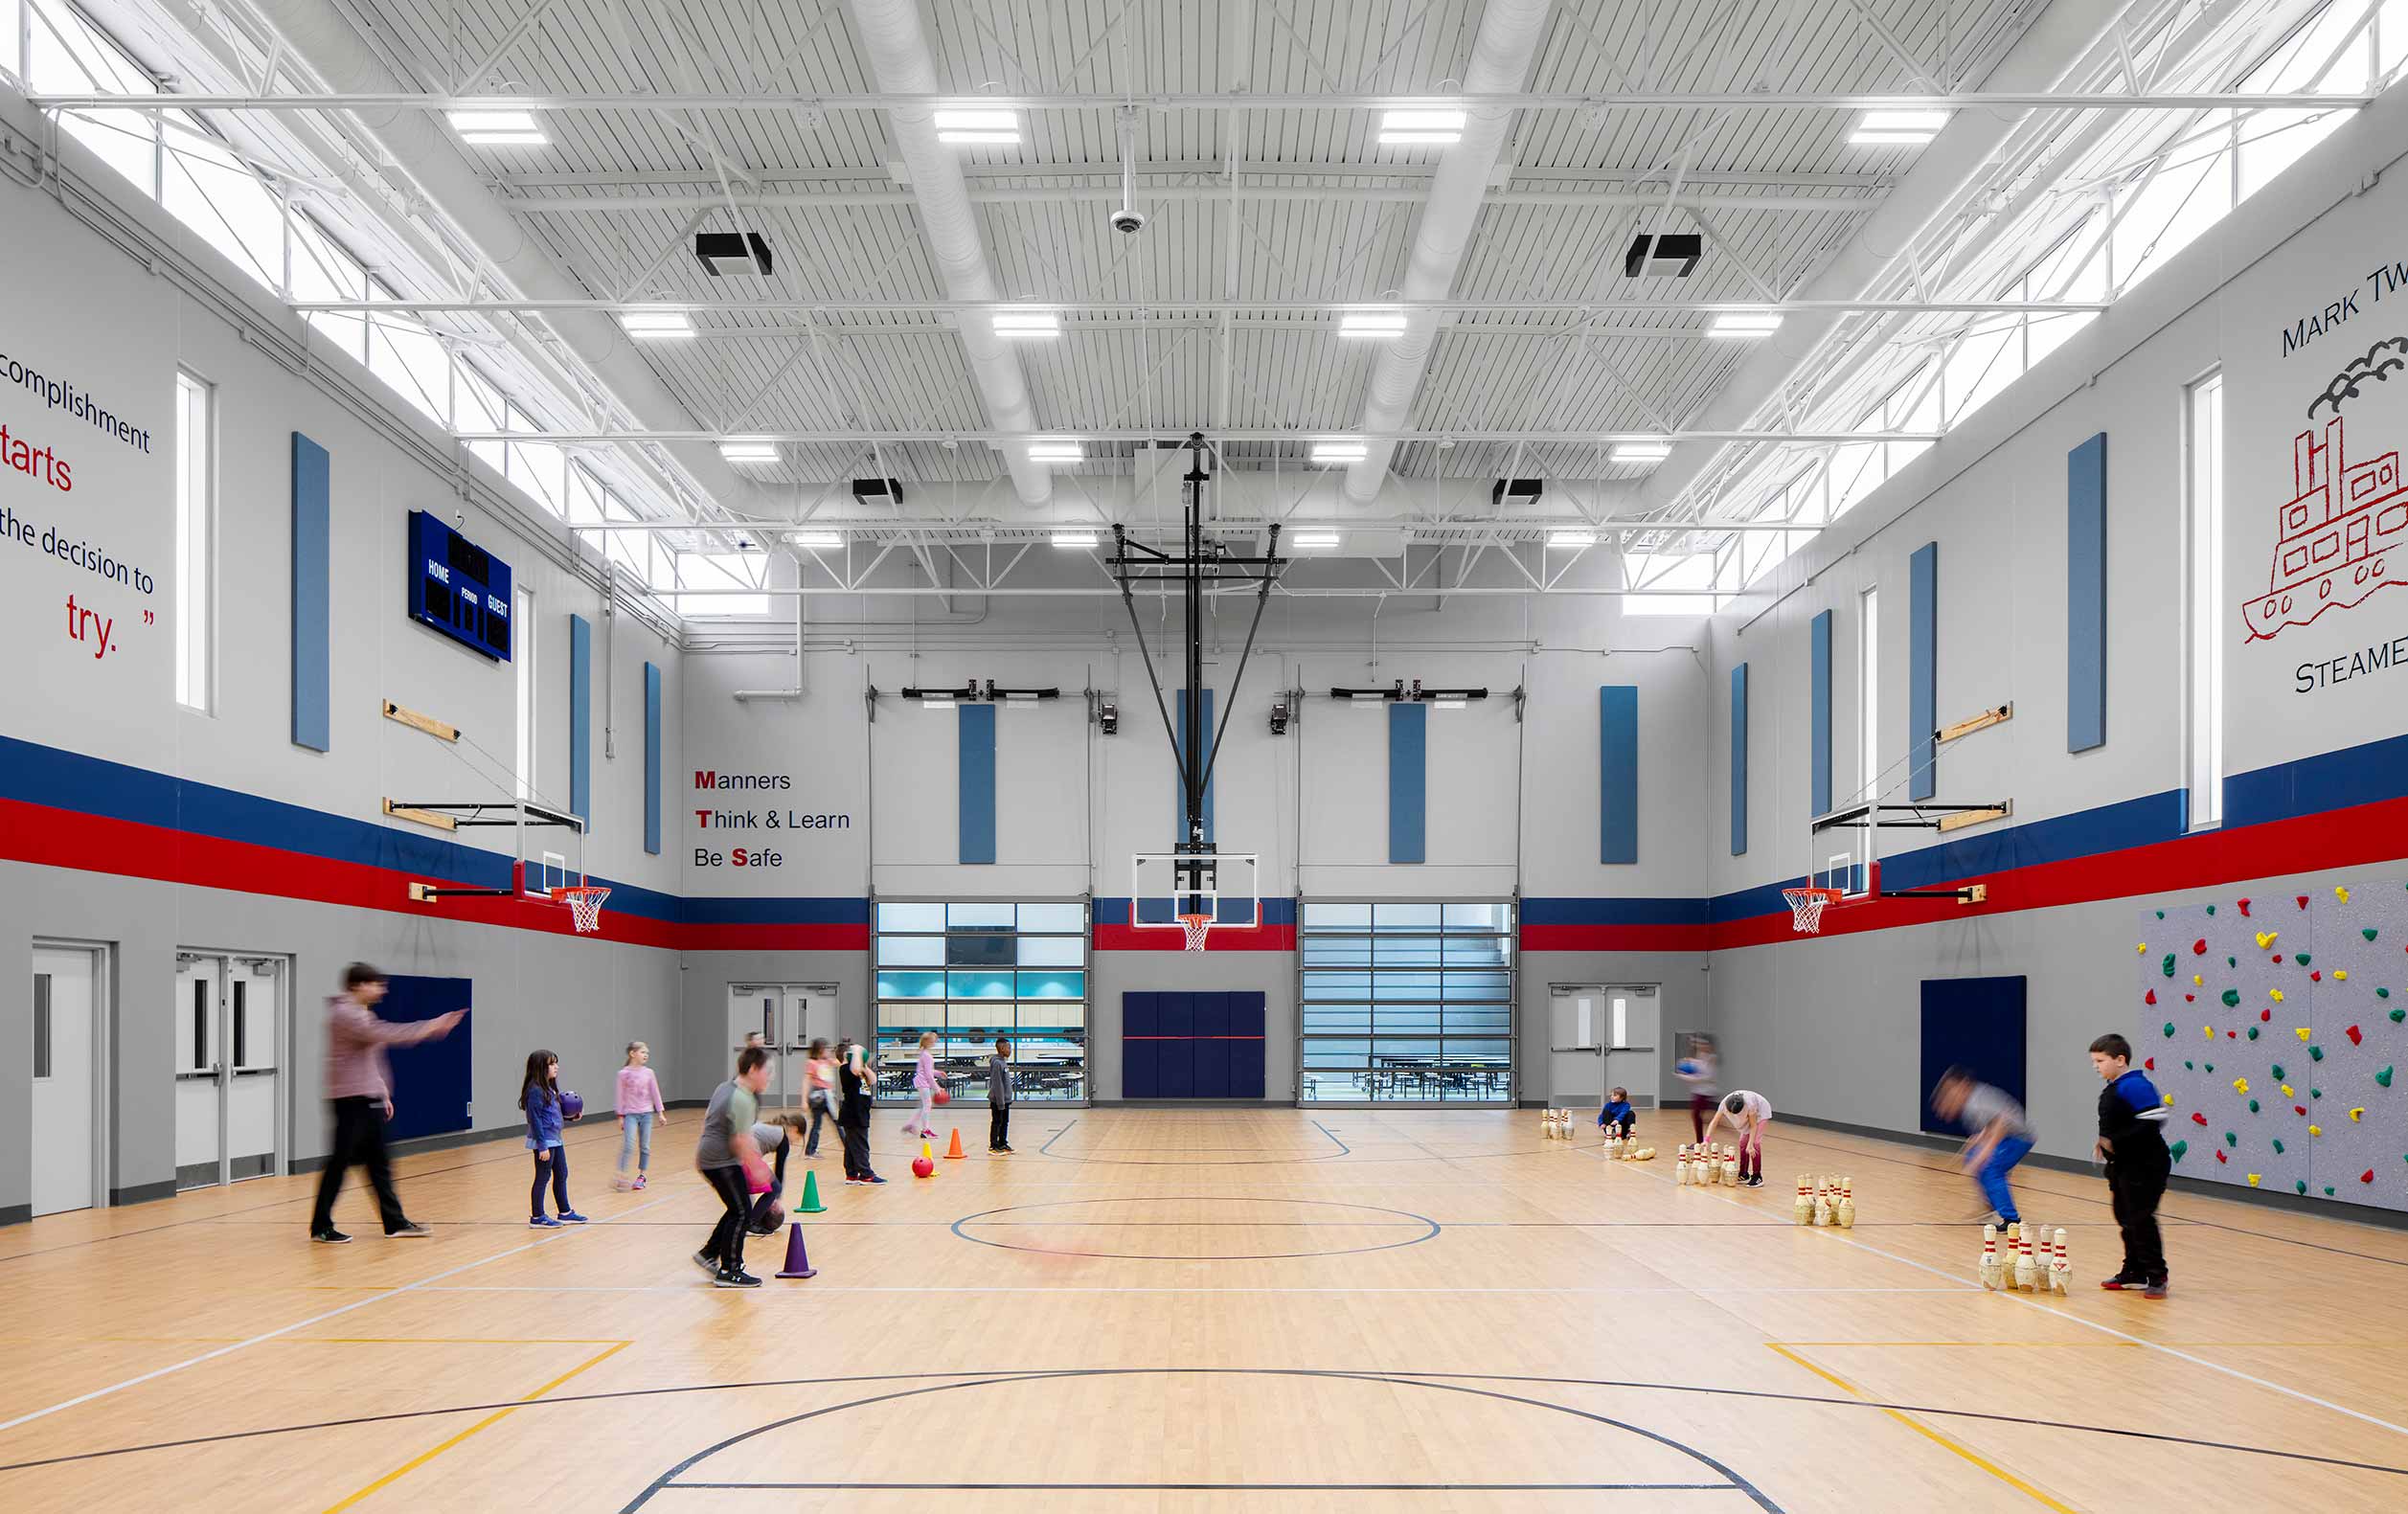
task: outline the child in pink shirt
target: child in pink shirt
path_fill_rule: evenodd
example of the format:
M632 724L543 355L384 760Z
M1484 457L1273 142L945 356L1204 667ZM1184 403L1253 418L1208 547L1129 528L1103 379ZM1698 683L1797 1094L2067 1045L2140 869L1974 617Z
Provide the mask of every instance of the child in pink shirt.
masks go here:
M904 1135L925 1138L934 1135L931 1121L934 1095L938 1086L933 1051L938 1038L932 1030L920 1035L912 1086L918 1095L918 1109L911 1121L904 1126Z
M620 1119L623 1141L614 1187L643 1189L647 1186L652 1131L655 1121L666 1124L665 1110L656 1077L648 1066L648 1046L636 1040L626 1047L626 1062L617 1074L615 1108ZM630 1155L637 1157L637 1171L631 1183L626 1175Z

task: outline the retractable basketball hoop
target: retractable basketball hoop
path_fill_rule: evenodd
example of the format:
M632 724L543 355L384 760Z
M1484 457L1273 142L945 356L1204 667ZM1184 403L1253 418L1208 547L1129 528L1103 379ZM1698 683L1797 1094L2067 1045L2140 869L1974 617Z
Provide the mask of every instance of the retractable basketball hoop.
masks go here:
M1841 890L1811 887L1786 888L1783 892L1793 912L1793 930L1801 934L1819 933L1820 921L1825 908L1845 896Z
M549 893L554 901L566 904L571 912L573 928L578 934L598 933L603 906L611 892L608 887L586 885L553 888Z
M2012 799L1966 802L1928 800L1890 802L1885 798L1906 782L1902 777L1874 797L1814 817L1809 824L1811 837L1818 844L1833 832L1848 836L1848 850L1831 853L1804 885L1783 889L1793 914L1793 929L1800 934L1817 934L1827 908L1878 900L1946 900L1968 906L1988 901L1986 883L1943 883L1934 887L1897 889L1883 888L1879 842L1882 830L1923 828L1942 835L2011 817ZM1970 718L1930 732L1927 744L1879 776L1885 780L1900 766L1928 772L1938 748L2013 718L2012 702L1986 709ZM1874 794L1879 780L1866 783L1865 793Z

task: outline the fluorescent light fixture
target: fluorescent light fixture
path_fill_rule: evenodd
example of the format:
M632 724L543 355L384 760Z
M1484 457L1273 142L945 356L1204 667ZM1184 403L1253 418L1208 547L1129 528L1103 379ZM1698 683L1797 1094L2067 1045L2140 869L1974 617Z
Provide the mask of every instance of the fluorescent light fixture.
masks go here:
M1059 531L1053 534L1051 543L1057 548L1075 550L1089 550L1099 546L1099 536L1093 532Z
M837 549L843 547L845 539L841 533L829 531L807 531L795 533L790 539L798 546L807 549Z
M1721 339L1757 339L1769 335L1781 327L1783 318L1777 313L1726 312L1715 315L1707 331L1708 337Z
M1557 531L1550 533L1546 540L1546 545L1551 548L1584 548L1596 545L1597 539L1595 532L1580 531Z
M1308 450L1309 461L1317 464L1352 463L1365 461L1368 454L1368 444L1362 441L1333 440L1313 441Z
M1406 327L1406 315L1400 311L1348 311L1342 313L1339 325L1339 335L1344 338L1393 340L1402 335Z
M755 440L720 441L718 449L724 461L734 463L773 463L780 461L779 449L773 441Z
M1008 146L1018 144L1020 136L1017 113L1008 109L951 108L935 110L933 119L939 141L949 144Z
M545 146L549 141L533 112L522 110L495 110L467 108L447 111L447 120L466 143L482 146Z
M1387 146L1448 146L1460 141L1467 121L1466 113L1459 110L1385 110L1381 116L1377 136L1378 143Z
M632 337L639 340L660 340L688 339L695 336L695 328L687 313L676 311L628 311L619 317L624 329Z
M1928 143L1948 124L1951 113L1943 110L1868 110L1859 118L1850 138L1851 144L1868 146L1920 146Z
M1061 331L1058 313L1049 310L1030 310L1026 311L999 311L992 314L992 328L998 336L1012 339L1047 338L1058 336Z
M1298 533L1292 540L1293 546L1300 550L1326 550L1337 548L1340 544L1340 533L1332 531L1307 531Z
M1662 462L1669 458L1671 443L1664 441L1626 441L1614 444L1609 453L1610 461L1620 463L1636 463L1650 464Z
M1078 463L1083 461L1083 449L1077 441L1036 441L1029 443L1027 455L1031 462L1055 463Z

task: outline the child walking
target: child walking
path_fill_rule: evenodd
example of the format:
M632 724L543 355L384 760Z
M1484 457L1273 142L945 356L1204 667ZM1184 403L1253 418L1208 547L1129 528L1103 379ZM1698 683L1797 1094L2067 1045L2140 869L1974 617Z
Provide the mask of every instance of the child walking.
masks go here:
M998 1036L994 1042L994 1051L988 1063L988 1094L990 1111L989 1153L1008 1154L1012 1151L1008 1140L1008 1130L1014 1089L1011 1065L1011 1044L1009 1039Z
M528 1056L519 1101L527 1121L527 1144L534 1157L530 1227L534 1228L558 1228L564 1223L585 1224L588 1218L571 1209L567 1189L567 1163L562 1140L563 1113L557 1079L558 1059L547 1050L536 1050ZM544 1191L548 1175L558 1218L545 1214Z
M919 1101L916 1116L903 1127L905 1136L933 1137L931 1119L937 1081L933 1050L939 1039L934 1031L923 1031L919 1039L919 1048L912 1086L917 1093Z
M822 1125L835 1117L835 1060L825 1038L816 1038L808 1045L806 1064L807 1084L806 1102L809 1113L809 1124L803 1154L807 1159L816 1157Z
M1710 1141L1715 1131L1727 1121L1733 1130L1738 1152L1741 1186L1753 1187L1762 1186L1762 1139L1773 1114L1769 1101L1754 1091L1736 1091L1723 1099L1701 1135L1701 1143Z
M734 1076L717 1087L705 1108L694 1164L724 1208L704 1246L693 1254L693 1260L719 1288L757 1289L761 1280L744 1270L743 1247L752 1207L751 1185L770 1175L753 1133L760 1096L770 1080L769 1054L765 1048L747 1046L738 1052Z
M2098 1104L2100 1135L2095 1146L2110 1186L2113 1212L2122 1232L2124 1262L2117 1274L2101 1282L2109 1291L2142 1290L2147 1299L2166 1298L2170 1280L2155 1213L2169 1181L2171 1158L2161 1130L2169 1111L2146 1073L2130 1066L2131 1047L2123 1035L2110 1032L2096 1039L2088 1049L2095 1068L2105 1085Z
M1933 1093L1933 1108L1942 1118L1957 1121L1972 1134L1961 1156L1962 1166L1972 1174L1997 1225L2021 1223L2008 1177L2011 1170L2033 1147L2033 1133L2022 1106L2004 1091L1977 1080L1968 1069L1954 1065L1942 1073Z
M614 1188L641 1190L647 1186L652 1132L656 1121L666 1125L666 1113L656 1077L648 1066L648 1047L642 1041L631 1041L626 1047L626 1061L617 1075L615 1110L619 1118L623 1137ZM636 1158L637 1169L632 1181L627 1176L630 1155Z
M1693 1133L1697 1143L1704 1144L1706 1124L1709 1114L1719 1101L1718 1083L1718 1054L1715 1038L1700 1031L1692 1035L1687 1055L1676 1064L1675 1074L1690 1087Z
M868 1066L864 1048L846 1040L841 1046L842 1057L838 1075L841 1099L837 1116L838 1133L843 1147L845 1182L849 1185L875 1185L886 1182L871 1168L869 1134L875 1092L875 1074Z

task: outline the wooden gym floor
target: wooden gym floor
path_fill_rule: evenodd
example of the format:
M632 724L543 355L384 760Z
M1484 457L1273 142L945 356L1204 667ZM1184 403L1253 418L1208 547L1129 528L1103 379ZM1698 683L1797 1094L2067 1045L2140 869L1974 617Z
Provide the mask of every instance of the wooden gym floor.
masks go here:
M881 1190L844 1188L831 1153L817 1164L829 1208L807 1231L816 1279L714 1291L689 1264L716 1206L684 1164L697 1116L682 1111L659 1138L654 1187L611 1193L609 1123L573 1132L573 1196L598 1224L557 1232L524 1228L528 1157L513 1140L403 1162L404 1200L434 1240L384 1242L356 1186L337 1215L360 1239L342 1249L305 1242L310 1178L268 1180L128 1209L55 1217L0 1232L8 1371L0 1382L0 1508L381 1509L919 1510L965 1494L1003 1510L1893 1510L2378 1509L2408 1500L2408 1234L2184 1195L2167 1203L2174 1297L2159 1303L2095 1288L2120 1258L2098 1180L2039 1170L2023 1185L2026 1213L2069 1232L2078 1287L2062 1301L1980 1291L1973 1193L1944 1154L1776 1124L1764 1189L1676 1188L1670 1158L1687 1120L1651 1117L1658 1162L1607 1164L1585 1126L1577 1146L1540 1141L1535 1113L1049 1110L1017 1112L1018 1156L986 1157L983 1107L956 1111L972 1155L915 1183L896 1114L877 1122ZM1852 1232L1794 1229L1789 1213L1800 1170L1852 1174L1861 1214ZM773 1272L783 1245L755 1242L754 1270Z

